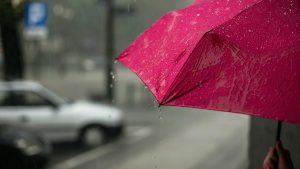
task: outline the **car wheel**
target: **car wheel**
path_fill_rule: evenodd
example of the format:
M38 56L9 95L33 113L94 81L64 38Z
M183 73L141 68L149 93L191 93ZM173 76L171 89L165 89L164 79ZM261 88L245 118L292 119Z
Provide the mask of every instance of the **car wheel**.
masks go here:
M106 138L106 136L104 130L99 126L89 126L83 130L81 134L80 141L83 146L87 148L91 148L96 147L101 145L105 142Z

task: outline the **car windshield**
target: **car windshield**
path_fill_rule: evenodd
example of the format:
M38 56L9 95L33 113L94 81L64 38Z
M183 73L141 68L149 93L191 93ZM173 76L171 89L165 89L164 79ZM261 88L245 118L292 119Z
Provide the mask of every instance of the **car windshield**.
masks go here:
M72 102L72 100L58 95L50 90L45 88L42 88L41 91L41 93L45 95L47 97L53 102L56 104L63 105L63 104L67 104Z

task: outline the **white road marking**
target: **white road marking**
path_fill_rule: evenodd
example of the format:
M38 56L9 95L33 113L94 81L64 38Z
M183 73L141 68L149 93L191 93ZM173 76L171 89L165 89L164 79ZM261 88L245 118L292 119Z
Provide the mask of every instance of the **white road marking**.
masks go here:
M118 147L114 144L112 143L105 146L101 146L99 147L71 158L64 161L50 168L53 169L71 169L100 157L110 153L116 151ZM153 132L151 128L149 127L141 127L135 126L137 127L128 127L126 130L126 137L128 137L128 140L126 140L127 145L128 144L132 144L140 141L150 136Z
M127 137L129 137L128 143L132 143L137 142L151 135L153 131L151 128L147 127L131 127L130 129L129 127L127 131L126 129L126 133L128 133Z

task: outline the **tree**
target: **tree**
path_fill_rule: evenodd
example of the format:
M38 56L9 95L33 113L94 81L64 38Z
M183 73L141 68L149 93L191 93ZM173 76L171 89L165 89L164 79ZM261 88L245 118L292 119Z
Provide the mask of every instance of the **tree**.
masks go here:
M22 52L21 47L20 36L18 28L19 28L18 24L22 17L23 7L23 1L0 0L0 27L2 44L4 57L4 64L3 69L4 75L4 79L7 80L21 79L24 78L24 64ZM19 3L12 3L17 2Z

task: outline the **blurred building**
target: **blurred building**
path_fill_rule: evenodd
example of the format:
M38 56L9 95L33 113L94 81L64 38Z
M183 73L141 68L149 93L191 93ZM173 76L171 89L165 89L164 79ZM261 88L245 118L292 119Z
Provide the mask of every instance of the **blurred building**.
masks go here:
M24 41L28 69L28 73L37 72L41 73L45 70L48 72L54 69L60 71L60 73L66 73L70 70L90 70L94 68L103 68L105 60L105 17L106 11L105 4L100 2L100 0L63 0L46 0L49 6L49 37L43 41L37 42ZM186 6L190 1L178 0L174 2L155 0L150 1L144 0L115 0L115 4L116 8L122 7L127 9L128 13L124 12L116 15L115 24L115 57L119 53L142 32L157 19L166 12L177 8ZM31 70L34 66L41 65L41 70Z

